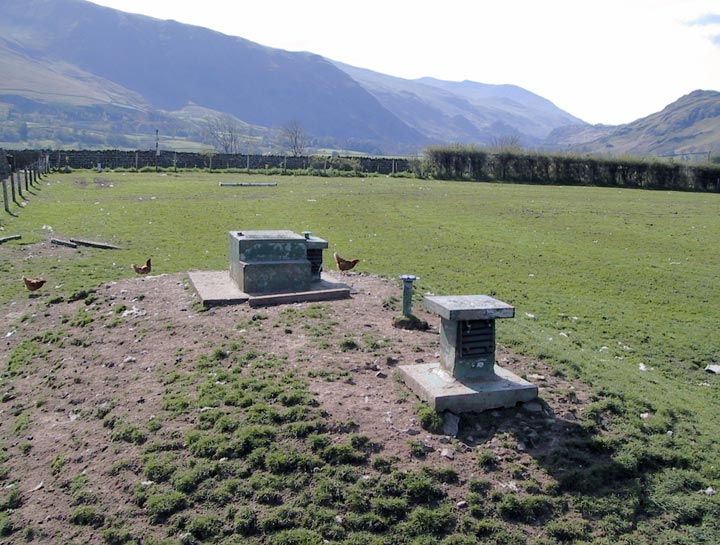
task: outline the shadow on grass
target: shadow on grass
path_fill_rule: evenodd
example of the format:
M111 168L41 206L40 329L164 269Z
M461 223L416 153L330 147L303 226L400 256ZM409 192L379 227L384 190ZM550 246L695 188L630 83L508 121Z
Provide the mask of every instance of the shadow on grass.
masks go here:
M575 528L565 519L552 533L562 540L586 539L591 526L600 525L605 533L616 537L634 531L640 517L647 516L643 490L639 483L643 471L616 461L614 450L601 436L593 418L576 419L571 403L557 413L545 401L540 399L509 409L500 409L465 415L461 419L459 439L471 446L479 448L479 464L491 478L495 472L499 479L516 481L517 489L525 493L557 497L560 504L571 505L576 521L582 521ZM550 517L537 517L508 509L506 518L531 524L544 525L552 518L561 519L570 515L566 507L564 515L559 512ZM534 471L523 462L529 455L536 463L540 471Z
M561 541L588 540L593 533L617 543L629 536L633 543L680 542L696 539L704 543L717 542L720 505L714 498L714 489L708 487L712 482L712 472L702 465L700 453L681 441L676 441L671 428L687 434L692 430L683 428L684 418L676 414L657 415L658 424L649 423L641 417L633 418L639 408L621 397L609 395L587 404L580 411L572 398L556 404L556 410L541 399L510 409L499 409L479 414L462 415L459 439L478 449L480 466L495 480L516 480L518 494L503 506L510 518L525 517L524 522L541 526L550 519L553 537ZM523 503L522 498L539 495L550 497L563 507L542 519L533 515L530 502ZM536 464L529 463L528 455Z

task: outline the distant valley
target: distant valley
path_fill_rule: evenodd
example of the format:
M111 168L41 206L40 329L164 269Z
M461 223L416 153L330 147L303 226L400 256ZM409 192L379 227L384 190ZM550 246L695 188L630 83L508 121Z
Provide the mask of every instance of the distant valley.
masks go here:
M287 153L281 138L288 124L301 128L309 153L357 153L377 155L416 155L428 146L457 144L489 147L508 142L523 149L608 155L669 156L709 156L720 153L720 92L696 90L659 112L624 126L593 126L556 107L550 100L513 85L491 85L468 81L452 82L427 78L407 80L336 62L314 54L273 49L200 27L125 13L80 0L5 0L0 33L0 146L11 148L94 149L150 149L158 137L161 147L181 151L219 150L217 138L209 128L211 121L223 120L235 136L233 151L244 153Z

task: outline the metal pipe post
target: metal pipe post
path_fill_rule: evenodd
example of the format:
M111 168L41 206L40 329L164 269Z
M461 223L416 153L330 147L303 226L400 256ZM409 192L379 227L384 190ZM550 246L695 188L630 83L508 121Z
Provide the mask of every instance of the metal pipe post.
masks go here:
M413 286L413 282L419 278L417 276L405 274L400 276L400 278L403 282L403 316L409 317L412 316L412 304Z

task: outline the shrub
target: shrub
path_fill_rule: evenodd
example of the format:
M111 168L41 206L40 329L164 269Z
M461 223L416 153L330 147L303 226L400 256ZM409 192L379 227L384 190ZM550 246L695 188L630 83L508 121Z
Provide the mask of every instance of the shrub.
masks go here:
M21 506L23 502L20 490L15 487L10 488L5 498L0 505L0 510L4 511L11 509L17 509Z
M291 507L283 506L270 511L260 524L260 528L265 532L271 532L290 529L295 527L301 518L303 513L302 509Z
M210 516L200 516L191 520L187 526L187 531L197 539L204 540L211 538L221 533L223 528L223 524L221 520L216 517Z
M84 505L75 509L70 518L70 522L77 525L96 527L102 526L104 523L104 515L98 512L94 506Z
M132 425L128 425L121 429L113 431L110 438L114 441L122 441L139 445L144 443L147 439L147 435L136 426Z
M187 502L186 497L183 493L176 491L170 491L149 496L145 504L148 513L152 522L159 522L171 515L185 508Z
M293 528L295 529L285 530L280 532L276 535L271 537L270 542L271 545L321 545L325 542L323 536L311 530L300 528Z
M554 507L553 500L544 496L531 495L533 496L520 497L514 494L508 494L502 498L498 506L498 512L503 518L528 523L538 522L538 520L551 514Z
M410 449L410 452L413 457L420 458L425 458L427 455L427 451L424 445L421 441L414 439L408 441L408 445Z
M278 505L282 503L283 499L282 495L276 488L270 487L264 487L255 491L254 498L257 502L266 505Z
M229 353L223 349L221 348L216 348L210 355L210 360L218 362L228 358L229 357Z
M230 442L226 450L220 452L223 456L233 458L242 457L259 448L269 446L274 439L276 433L274 427L263 425L257 425L244 427L238 431Z
M11 535L14 530L14 528L7 514L3 512L0 515L0 536L4 536L3 537Z
M162 406L163 410L170 412L174 416L187 412L190 406L190 402L186 395L178 394L165 394L163 398Z
M344 339L340 344L340 348L343 352L359 350L360 346L355 340L351 339Z
M423 404L418 407L418 418L421 426L430 433L439 434L443 434L443 419L434 409L427 405Z
M217 432L222 433L231 433L238 429L240 422L237 416L219 413L220 414L216 414L213 420L214 424L214 428Z
M456 484L459 480L458 473L454 468L450 467L446 467L433 470L432 473L436 479L443 483L450 484Z
M325 422L316 420L312 421L291 422L283 425L283 434L292 438L303 438L315 433L324 431L325 427Z
M324 449L331 444L331 440L329 436L320 434L313 434L308 437L308 442L312 450L316 452Z
M424 472L412 472L405 475L403 481L405 490L405 494L409 500L415 503L431 503L444 497L445 493L442 489L429 475Z
M366 532L354 532L341 542L341 545L382 545L387 542L381 538L383 537L373 535L373 534Z
M257 530L257 514L250 508L246 507L240 509L235 515L233 519L233 525L235 532L239 533L245 536L255 533Z
M415 508L406 521L402 526L405 532L411 535L422 535L431 534L437 536L441 535L451 530L455 523L455 517L450 507L446 506L435 509L420 506Z
M300 462L302 455L293 449L279 449L270 450L265 457L265 463L268 471L275 474L290 473L296 470Z
M363 513L347 512L343 519L343 525L349 529L354 531L369 532L382 532L388 529L388 524L378 515L374 513Z
M135 542L132 533L127 528L111 528L103 531L102 535L104 542L108 545L121 545Z
M322 506L323 505L332 506L343 501L346 488L343 484L335 480L327 479L323 478L316 483L313 495L313 501L317 504Z
M173 479L173 483L176 489L186 493L194 492L203 482L211 479L219 474L222 466L219 462L199 461L190 469L182 473L176 473Z
M468 485L471 492L479 494L486 494L492 488L492 484L489 480L481 479L476 479L474 478L469 481Z
M473 536L467 536L459 534L454 534L443 539L440 543L440 545L475 545L478 543L477 539Z
M175 467L173 458L167 457L159 458L154 456L150 456L146 459L144 470L148 479L157 482L163 482L168 480L175 471L176 467Z
M367 454L356 449L350 444L345 444L331 445L327 447L320 452L322 459L331 464L362 464L366 462L368 458Z
M571 519L565 518L561 520L552 520L545 526L548 533L558 540L562 541L573 542L583 539L589 536L591 528L588 522L582 519Z
M483 450L478 456L478 462L479 466L487 471L491 470L496 468L498 464L498 460L497 456L493 451L487 450Z
M225 438L218 435L204 434L196 431L188 432L186 439L188 448L193 456L201 458L211 458L215 457L221 444L226 442Z
M393 468L393 461L383 457L377 456L372 461L372 467L381 473L389 474Z
M406 516L409 509L407 500L403 498L381 498L372 499L371 504L373 512L386 519L390 522L395 522L401 520Z
M284 406L289 407L298 405L313 406L315 402L311 395L304 391L292 390L281 392L276 399Z

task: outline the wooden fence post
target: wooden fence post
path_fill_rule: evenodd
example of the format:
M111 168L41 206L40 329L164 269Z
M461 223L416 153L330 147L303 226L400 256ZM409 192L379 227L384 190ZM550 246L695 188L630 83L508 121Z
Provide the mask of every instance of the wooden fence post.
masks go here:
M18 195L20 199L24 200L24 197L22 189L22 180L21 173L19 170L17 173L17 182L16 180L17 185L17 189Z
M29 191L29 174L27 166L24 170L24 174L25 190L28 191Z
M10 182L12 201L16 203L16 198L15 183L14 179L15 177L14 173L10 173Z
M6 212L10 213L7 185L7 178L3 178L2 181L2 185L3 197L4 207Z

